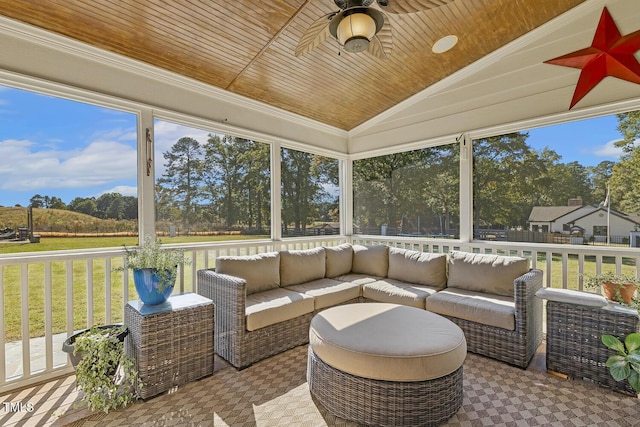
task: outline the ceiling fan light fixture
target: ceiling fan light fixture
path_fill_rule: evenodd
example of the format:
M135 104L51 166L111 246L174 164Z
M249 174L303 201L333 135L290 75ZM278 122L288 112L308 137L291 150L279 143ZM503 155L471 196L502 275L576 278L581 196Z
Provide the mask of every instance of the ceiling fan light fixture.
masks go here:
M337 36L338 42L342 45L347 52L359 52L367 49L371 39L376 33L376 23L372 17L365 13L356 11L342 18L337 27Z
M346 51L351 53L360 52L368 49L369 44L371 40L383 26L384 22L384 15L380 12L371 8L361 6L357 6L345 10L339 13L332 21L329 28L330 32L344 49Z
M456 45L458 41L458 37L454 35L448 35L443 37L436 41L432 47L432 52L438 54L446 52L451 49Z

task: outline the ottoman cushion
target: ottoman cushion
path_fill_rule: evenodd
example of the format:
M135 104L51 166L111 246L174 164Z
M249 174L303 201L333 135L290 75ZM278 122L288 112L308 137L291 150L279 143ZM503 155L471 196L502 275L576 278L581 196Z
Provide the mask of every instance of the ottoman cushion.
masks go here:
M463 332L457 325L441 316L418 308L384 303L367 303L365 304L352 304L330 308L316 315L312 320L310 328L310 346L317 356L328 365L356 376L373 379L391 381L423 381L443 377L457 370L463 363L466 357L466 342Z

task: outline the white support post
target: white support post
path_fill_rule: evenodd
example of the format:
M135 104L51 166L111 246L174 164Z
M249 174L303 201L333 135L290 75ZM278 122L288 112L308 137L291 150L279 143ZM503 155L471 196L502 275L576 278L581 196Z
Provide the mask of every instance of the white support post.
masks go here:
M271 173L271 238L274 242L278 242L282 240L282 232L281 199L281 146L279 142L275 141L271 145L270 157Z
M349 238L353 235L353 162L350 158L339 161L339 187L340 197L339 201L340 211L340 234Z
M471 242L473 239L473 158L472 141L469 134L465 132L459 140L460 152L460 185L459 189L460 193L460 240L463 242Z
M154 152L155 148L153 111L150 109L142 109L138 121L138 205L139 237L139 244L143 244L144 236L150 236L155 237L155 156Z

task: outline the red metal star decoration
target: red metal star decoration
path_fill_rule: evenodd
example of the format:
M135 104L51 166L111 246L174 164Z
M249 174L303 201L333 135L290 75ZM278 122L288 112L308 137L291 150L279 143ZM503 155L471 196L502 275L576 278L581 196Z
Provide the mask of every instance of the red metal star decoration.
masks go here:
M546 63L582 69L569 110L606 77L610 76L635 83L640 84L640 64L634 55L640 48L640 30L622 37L617 27L606 7L603 11L591 46L544 62Z

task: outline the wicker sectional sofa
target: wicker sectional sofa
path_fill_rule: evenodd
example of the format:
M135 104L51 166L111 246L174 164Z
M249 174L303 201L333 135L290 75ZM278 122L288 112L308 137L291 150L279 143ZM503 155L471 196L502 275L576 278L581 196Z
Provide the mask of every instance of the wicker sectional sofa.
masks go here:
M394 303L422 308L442 315L456 323L465 333L469 350L525 369L542 339L542 301L534 295L542 286L542 271L529 269L527 258L460 252L435 254L382 246L366 246L346 244L338 246L275 252L246 256L221 256L216 259L216 269L199 270L197 274L197 293L213 300L215 307L215 352L238 368L244 368L262 359L308 342L310 320L317 312L335 305L372 301Z

